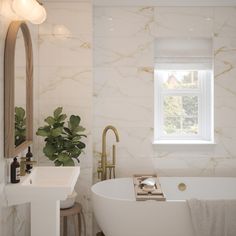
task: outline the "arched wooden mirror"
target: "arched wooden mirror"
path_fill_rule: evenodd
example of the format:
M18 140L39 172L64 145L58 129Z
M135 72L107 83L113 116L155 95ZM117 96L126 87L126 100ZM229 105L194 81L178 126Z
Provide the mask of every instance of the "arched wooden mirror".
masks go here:
M33 136L33 60L32 45L30 33L28 26L24 21L13 21L9 26L5 42L4 63L4 121L5 129L4 133L5 141L5 158L12 158L18 155L22 151L26 149L32 142Z

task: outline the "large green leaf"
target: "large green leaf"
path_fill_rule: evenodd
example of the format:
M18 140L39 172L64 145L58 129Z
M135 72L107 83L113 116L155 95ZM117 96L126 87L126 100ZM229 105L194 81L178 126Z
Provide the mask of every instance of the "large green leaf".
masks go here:
M85 131L85 128L81 126L78 126L76 130L77 132L81 132Z
M44 154L48 157L52 157L54 153L56 153L57 150L55 146L50 143L47 142L44 148L43 149Z
M53 124L54 126L55 120L52 116L48 116L50 117L47 117L44 121L50 125L52 126Z
M81 137L78 135L74 137L73 138L72 140L73 144L78 144L80 141Z
M78 148L76 147L74 148L70 151L71 155L71 157L76 158L81 154L81 150Z
M70 129L66 127L64 127L64 131L70 135L72 135L72 133Z
M54 118L57 119L62 112L63 108L64 107L57 107L59 108L55 109L54 114Z
M74 145L72 141L70 140L64 140L64 144L63 142L64 147L66 150L70 150L70 149L74 148Z
M59 128L52 129L51 132L51 136L56 137L60 135L61 135L63 130L62 131L62 127L57 127Z
M61 161L55 160L54 162L55 166L60 166L64 163L59 162Z
M67 153L62 153L58 155L58 159L57 160L62 163L64 164L62 165L69 166L73 166L74 164L73 160L71 159Z
M54 161L56 160L58 156L55 154L53 155L47 158L49 158L49 160Z
M69 159L70 158L67 153L60 153L58 156L58 161L65 161Z
M66 114L62 114L57 118L57 122L61 122L65 120L67 117L67 115Z
M44 127L39 128L37 132L35 133L39 136L46 137L49 135L50 135L50 128L46 126Z
M64 164L62 165L67 166L74 166L75 165L73 160L71 158L66 161L62 163Z
M85 143L81 142L80 141L77 145L78 148L83 149L86 147Z
M71 115L70 118L69 123L69 127L70 125L71 130L75 130L79 125L80 121L81 120L79 116Z

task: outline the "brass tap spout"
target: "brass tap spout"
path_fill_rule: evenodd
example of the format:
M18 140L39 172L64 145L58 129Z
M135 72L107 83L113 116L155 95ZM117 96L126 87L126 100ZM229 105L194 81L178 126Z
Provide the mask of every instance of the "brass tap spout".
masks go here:
M26 165L29 164L33 165L37 163L36 161L28 161L27 162L26 157L21 157L20 166L20 174L21 176L25 176L26 172Z
M113 145L113 153L112 164L108 164L106 150L106 137L108 130L112 130L114 133L116 138L116 142L119 142L119 135L117 129L113 126L110 125L104 128L106 129L103 130L102 139L102 147L101 164L100 172L101 174L101 180L106 180L107 178L107 168L113 168L113 173L115 173L115 148ZM111 179L111 174L110 177Z

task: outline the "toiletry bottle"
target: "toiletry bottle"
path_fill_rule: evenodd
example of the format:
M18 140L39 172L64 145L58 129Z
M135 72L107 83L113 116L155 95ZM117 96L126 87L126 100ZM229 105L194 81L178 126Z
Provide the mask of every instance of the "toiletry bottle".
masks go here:
M26 161L31 161L31 159L33 156L32 151L31 153L31 148L32 147L28 146L28 151L26 155ZM26 172L29 173L32 168L32 165L30 164L26 164Z
M19 183L20 181L20 165L18 161L17 162L17 158L16 156L13 160L13 162L11 164L11 183Z

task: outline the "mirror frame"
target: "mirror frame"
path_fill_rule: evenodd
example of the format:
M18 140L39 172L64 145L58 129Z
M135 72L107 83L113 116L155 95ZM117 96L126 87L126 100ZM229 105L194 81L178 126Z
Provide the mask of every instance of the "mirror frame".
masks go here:
M29 29L27 25L24 21L13 21L9 26L7 34L5 41L4 60L4 152L5 158L12 158L18 155L22 151L26 149L33 141L33 54L31 37ZM21 30L23 35L25 48L26 70L26 141L25 141L15 148L15 48L16 44L17 36L19 30Z

